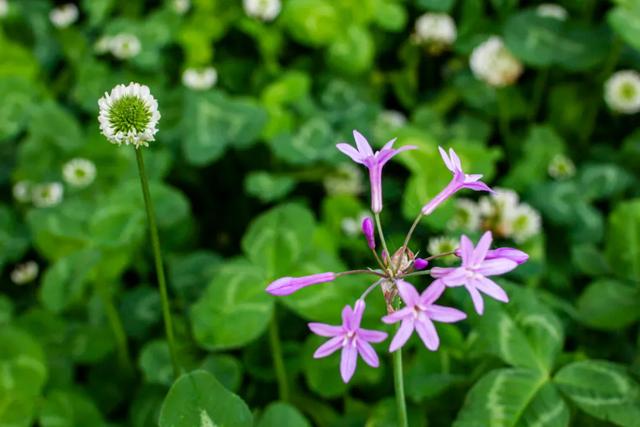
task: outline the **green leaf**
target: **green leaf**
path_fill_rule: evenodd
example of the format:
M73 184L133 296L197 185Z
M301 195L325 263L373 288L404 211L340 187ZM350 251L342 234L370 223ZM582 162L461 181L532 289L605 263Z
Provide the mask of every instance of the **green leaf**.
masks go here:
M152 384L171 385L173 378L173 369L168 344L163 340L154 340L145 344L141 351L138 364L146 382Z
M582 190L584 197L590 200L596 200L618 196L624 192L629 186L633 184L633 177L621 167L615 164L594 164L588 165L581 168L579 176L580 187Z
M605 252L610 264L614 266L614 270L620 277L638 282L640 279L640 199L635 199L623 202L617 205L609 217Z
M235 348L243 346L257 338L265 331L273 309L273 297L265 292L267 281L263 270L244 259L235 259L224 264L201 298L193 305L190 315L194 335L199 344L208 350Z
M527 426L562 427L569 426L569 409L555 387L544 373L529 369L521 368L513 369L499 369L490 372L480 379L472 388L465 399L465 403L454 422L453 427L468 427L487 426L504 427Z
M212 252L201 250L203 251L195 251L182 255L172 256L169 261L169 282L170 286L174 292L186 301L191 302L196 300L202 293L208 283L212 280L217 269L222 262L222 258L218 255Z
M179 377L169 391L162 406L159 422L159 427L251 427L253 423L253 417L247 405L236 395L225 389L209 372L198 370Z
M237 391L240 387L242 381L243 369L241 362L231 355L223 354L216 355L208 355L203 361L200 368L208 371L214 375L219 380L223 386L231 391Z
M453 7L456 1L454 0L417 0L416 5L421 9L428 11L445 12L449 12Z
M337 154L335 147L335 143L336 137L330 124L327 120L321 117L312 117L300 125L295 134L283 133L270 140L269 143L275 155L291 164L308 165L320 160L335 158Z
M21 77L0 78L0 91L3 95L3 101L0 105L0 142L10 139L23 129L27 121L30 112L35 101L36 95L33 85L27 80Z
M104 421L100 412L93 402L86 396L77 392L57 390L52 390L46 397L39 412L39 425L42 427L79 427L94 426L99 427L105 425Z
M608 13L607 18L610 25L621 38L632 47L640 51L640 10L620 6L614 8Z
M12 42L5 38L3 34L0 34L0 51L4 52L0 58L0 81L9 76L23 77L31 81L35 79L39 69L37 61L30 51L19 44Z
M17 218L13 211L4 205L0 205L0 269L2 269L6 263L18 260L22 257L28 248L29 244L28 234L24 226L18 222Z
M365 29L358 26L352 25L345 30L340 38L335 40L329 47L327 51L327 62L333 68L346 75L358 75L370 69L374 58L375 50L375 46L372 35Z
M623 366L605 361L588 360L573 363L562 368L556 375L553 381L568 398L584 411L597 418L608 421L620 426L635 427L640 419L640 387L627 373Z
M385 398L374 406L366 422L366 427L398 427L398 420L397 405L394 398ZM408 425L412 427L427 427L427 422L426 415L424 410L416 406L408 405L407 410Z
M280 427L284 426L291 427L310 427L311 425L296 408L286 403L280 402L276 402L269 405L260 419L256 427Z
M295 187L296 183L292 177L276 175L265 171L256 171L251 173L245 178L244 185L245 190L248 194L253 196L264 202L271 202L282 198L288 194Z
M326 0L293 0L286 3L281 18L285 24L293 39L301 43L313 46L321 46L327 44L336 38L340 33L341 24L339 15L333 2Z
M597 329L606 330L615 330L626 327L640 319L640 311L638 310L637 303L640 299L640 289L632 287L613 279L602 279L594 282L589 285L580 296L577 302L577 307L580 318L583 323Z
M264 268L268 279L274 279L281 276L288 276L292 274L292 268L306 250L315 225L313 214L306 208L296 204L284 204L270 210L255 219L249 227L242 240L242 246L245 253L252 262Z

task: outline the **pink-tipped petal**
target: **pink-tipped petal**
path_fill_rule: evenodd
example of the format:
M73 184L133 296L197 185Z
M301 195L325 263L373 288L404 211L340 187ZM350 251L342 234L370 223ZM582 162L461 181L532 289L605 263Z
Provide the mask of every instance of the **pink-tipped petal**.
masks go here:
M364 329L358 329L358 337L362 340L369 342L378 343L384 341L388 336L386 332L372 330Z
M327 356L333 353L337 350L341 348L345 337L340 336L336 336L327 341L319 347L315 352L313 356L315 358L322 358Z
M478 290L473 286L466 286L466 288L470 295L476 311L479 315L483 315L484 305L483 299L482 297Z
M518 264L514 261L504 258L496 258L483 261L480 265L476 270L476 272L485 276L490 276L503 274L508 272L516 268Z
M452 162L450 160L446 152L442 147L438 147L439 152L446 166L451 172L455 172L454 166Z
M402 320L407 317L413 316L414 311L413 306L409 307L404 307L398 310L393 313L387 315L382 318L383 323L390 324L396 323Z
M467 317L465 313L457 309L438 305L432 305L426 308L426 312L429 317L430 318L436 321L447 323L452 323L457 322L466 318Z
M483 261L489 249L492 242L492 235L490 231L488 231L483 234L477 245L473 251L469 262L471 265L476 266Z
M414 286L407 282L403 280L396 280L396 286L402 299L407 306L413 306L419 303L420 297Z
M414 329L414 321L412 316L403 320L390 345L389 350L391 352L393 352L404 345L411 335Z
M350 343L343 347L341 356L340 369L341 376L344 382L347 384L352 377L355 371L357 362L357 350L356 346Z
M415 323L415 329L427 348L432 351L436 351L439 346L439 338L433 322L425 316L423 314Z
M320 323L313 322L308 324L310 330L317 335L325 337L332 337L342 335L344 331L341 326L336 326Z
M353 330L359 329L364 311L366 306L364 300L358 299L355 304L351 322L351 326Z
M460 250L461 256L463 263L463 265L467 265L471 263L472 258L474 249L473 244L469 238L465 235L462 234L460 242Z
M377 354L373 348L368 342L359 340L357 342L357 349L363 360L370 366L376 368L379 366L379 360Z
M479 291L497 300L505 303L509 301L508 295L506 293L503 288L502 288L490 279L483 277L481 277L476 279L474 284Z
M374 155L373 151L370 145L366 139L361 133L356 130L353 130L353 135L359 152L364 156L368 157Z
M422 293L420 296L420 303L423 305L429 305L436 301L443 293L445 289L445 285L440 280L436 280L429 285Z
M354 148L352 146L345 143L340 143L335 146L340 150L340 151L348 156L355 162L360 164L364 164L364 157Z

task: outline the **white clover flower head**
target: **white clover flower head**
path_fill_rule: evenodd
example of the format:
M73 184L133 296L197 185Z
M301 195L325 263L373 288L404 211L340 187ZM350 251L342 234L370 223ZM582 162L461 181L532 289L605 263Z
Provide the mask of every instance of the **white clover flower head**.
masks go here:
M537 6L536 11L537 15L543 17L547 17L556 19L561 21L565 21L568 17L568 13L566 9L561 6L557 4L549 3L545 3Z
M63 177L65 182L73 187L84 188L90 185L94 180L96 176L96 168L93 162L84 158L74 158L63 165Z
M60 28L66 28L76 22L79 16L79 12L78 8L75 4L69 3L57 7L51 10L49 14L50 20L55 27Z
M362 171L358 167L351 163L341 163L337 168L335 172L327 175L324 179L323 182L326 192L330 195L338 195L342 194L351 195L355 195L360 194L363 190L363 178Z
M506 234L514 239L518 243L522 243L539 233L541 228L541 219L540 215L537 211L527 204L523 203L518 206L514 211L510 212L504 219Z
M510 189L495 187L494 192L490 196L486 196L479 199L479 208L481 215L489 217L492 216L501 215L505 212L511 211L516 208L519 202L519 197L517 193Z
M184 71L182 75L182 81L185 86L191 89L201 91L208 90L216 84L218 76L215 67L207 67L202 69L189 68Z
M385 124L394 129L400 128L404 126L407 122L407 118L402 112L395 110L385 110L380 113L380 120Z
M137 36L127 33L119 33L109 39L110 50L113 56L122 60L133 58L139 54L142 48L141 43Z
M511 54L504 44L503 40L497 36L492 36L473 50L470 60L470 67L475 77L495 87L503 87L513 84L523 72L523 67L521 62Z
M428 243L427 250L431 255L437 255L449 252L453 252L457 249L459 245L459 241L451 237L445 236L438 236L430 239Z
M15 183L12 189L13 196L18 202L22 203L26 203L31 202L32 198L31 191L32 193L32 183L26 180L22 180Z
M415 27L414 39L417 43L426 45L431 53L436 54L440 53L455 42L457 35L457 31L455 23L450 15L439 13L427 13L422 15L416 20Z
M8 0L0 0L0 18L7 16L9 11L9 5Z
M103 36L102 36L95 42L94 47L94 51L98 54L103 54L107 53L111 51L112 39L111 37L105 35Z
M452 230L457 230L476 231L480 229L481 221L481 215L480 208L477 203L469 199L456 199L456 211L453 217L447 222L447 227Z
M138 148L142 146L148 146L148 141L154 141L158 123L161 116L158 110L158 104L147 86L132 82L127 86L120 84L113 88L111 93L106 93L98 102L100 112L98 117L102 134L113 144L119 145L123 143L127 145L131 144Z
M246 14L250 17L259 19L266 22L272 21L279 15L282 6L280 0L243 0L243 7Z
M604 98L610 109L615 112L625 114L634 114L640 111L640 73L630 70L623 70L615 73L605 82L605 91Z
M62 201L64 190L62 183L56 182L51 182L49 183L45 183L34 185L31 194L34 206L41 208L56 206Z
M16 266L15 267L10 274L10 277L13 283L17 285L21 285L29 283L33 281L37 278L39 271L39 267L36 262L31 260Z
M190 0L173 0L172 2L172 6L175 12L181 15L187 13L191 6L191 4Z
M556 154L549 163L548 168L548 172L551 177L557 179L566 179L571 177L575 175L575 166L572 160L563 154Z

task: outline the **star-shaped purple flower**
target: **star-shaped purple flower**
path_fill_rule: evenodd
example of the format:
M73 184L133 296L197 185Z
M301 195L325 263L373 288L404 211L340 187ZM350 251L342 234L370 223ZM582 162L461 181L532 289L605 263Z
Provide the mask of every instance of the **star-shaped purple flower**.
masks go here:
M393 149L393 145L396 139L395 138L386 143L382 149L374 153L370 145L364 136L354 129L353 134L356 142L357 150L349 144L344 143L340 143L336 145L339 150L351 158L354 162L362 164L368 168L370 177L371 195L371 208L374 213L379 213L382 209L382 193L381 182L382 168L392 157L401 152L417 148L414 146L404 146L398 149Z
M453 173L453 177L449 184L438 194L423 207L421 211L423 215L429 215L441 204L458 191L465 188L480 191L494 192L486 184L480 181L482 174L465 174L462 169L460 159L452 148L449 149L449 156L442 147L439 147L440 154L447 168Z
M396 285L400 295L406 306L396 312L382 318L383 322L388 324L402 322L389 347L389 351L392 352L403 346L415 330L429 350L434 351L439 347L439 338L433 321L451 323L466 319L466 314L458 309L433 304L444 292L445 287L438 281L434 282L420 295L410 283L398 279Z
M482 237L475 248L469 238L463 235L460 242L460 256L462 260L462 266L455 268L432 268L431 273L437 280L448 287L465 286L471 297L477 314L483 314L484 304L481 292L501 302L508 302L509 298L504 290L497 284L487 277L506 273L517 267L518 263L512 259L506 258L496 258L488 259L487 255L492 241L492 233L488 230Z
M366 303L361 299L357 299L353 311L350 306L345 306L342 312L342 318L343 322L341 326L336 326L320 323L309 323L310 330L318 335L331 338L317 349L313 358L323 358L342 348L340 368L341 377L345 383L349 382L355 371L358 353L369 366L379 367L379 359L374 349L369 343L379 343L386 339L387 333L379 331L363 329L360 326Z

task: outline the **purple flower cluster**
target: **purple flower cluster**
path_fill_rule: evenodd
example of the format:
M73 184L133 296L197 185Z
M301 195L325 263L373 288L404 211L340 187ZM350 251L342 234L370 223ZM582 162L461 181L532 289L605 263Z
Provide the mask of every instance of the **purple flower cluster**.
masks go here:
M372 252L380 268L376 269L355 270L339 273L328 272L301 277L285 277L274 281L267 288L267 292L277 296L288 295L308 286L334 281L338 277L351 274L371 274L376 276L376 280L355 303L353 309L347 305L342 312L342 325L338 326L316 323L309 323L310 330L318 335L329 338L314 354L315 358L326 357L341 348L340 374L344 382L348 382L354 374L359 355L369 366L378 367L379 359L370 343L380 343L387 338L388 333L360 328L365 306L365 299L375 287L380 287L387 306L387 314L380 319L386 324L400 324L389 346L390 353L396 351L404 345L415 331L426 347L433 352L438 349L440 340L434 322L454 323L465 319L467 314L457 309L436 304L447 288L464 286L470 296L477 313L481 315L485 309L482 294L505 303L509 300L507 293L489 277L507 273L528 259L528 255L520 250L509 248L491 249L492 237L490 231L484 234L475 247L466 235L461 236L459 247L454 253L461 259L460 266L451 268L434 267L425 271L432 259L451 254L435 255L427 259L416 258L407 246L414 229L422 217L430 214L440 205L460 190L493 191L481 181L482 175L464 173L460 160L453 148L447 152L439 147L441 156L446 166L454 175L448 185L422 208L406 238L404 245L390 256L380 227L379 214L382 209L382 167L396 154L417 147L407 146L393 150L395 139L390 141L379 151L375 153L365 138L359 132L354 131L357 150L348 144L338 144L337 148L356 162L367 167L370 175L371 195L371 207L376 222L371 218L365 218L362 224L362 230L369 248ZM430 274L435 280L421 293L406 279ZM383 248L380 254L376 251L376 225ZM396 300L397 295L403 303L400 307Z

